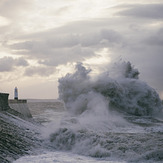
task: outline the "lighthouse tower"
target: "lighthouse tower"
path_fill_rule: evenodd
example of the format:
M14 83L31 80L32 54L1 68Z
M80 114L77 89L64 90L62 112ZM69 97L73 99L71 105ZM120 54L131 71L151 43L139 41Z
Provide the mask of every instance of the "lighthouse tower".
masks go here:
M15 87L14 92L14 99L17 100L18 100L18 91L17 87Z

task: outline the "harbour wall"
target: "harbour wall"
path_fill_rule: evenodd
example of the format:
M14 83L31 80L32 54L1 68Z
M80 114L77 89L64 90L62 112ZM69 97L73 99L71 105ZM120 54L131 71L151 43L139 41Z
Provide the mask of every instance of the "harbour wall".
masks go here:
M8 100L8 98L9 94L7 93L0 93L0 111L6 111L11 108L12 109L22 114L24 117L31 118L32 116L29 109L27 104L27 100L21 99L23 100L19 99L21 100Z
M9 94L7 93L0 93L0 111L4 111L9 109L8 100L8 98Z
M8 100L9 105L10 107L11 108L25 116L25 117L32 118L32 116L28 107L27 100L23 99L17 100L10 100L12 99Z
M31 150L34 155L34 153L33 149L39 149L41 146L41 141L38 137L37 135L38 135L37 129L38 127L36 123L32 123L34 122L32 118L27 118L30 114L27 104L27 100L18 100L16 101L12 100L8 100L8 98L9 94L5 93L0 93L0 163L10 163L19 158L25 155L31 154ZM18 112L19 109L21 113Z

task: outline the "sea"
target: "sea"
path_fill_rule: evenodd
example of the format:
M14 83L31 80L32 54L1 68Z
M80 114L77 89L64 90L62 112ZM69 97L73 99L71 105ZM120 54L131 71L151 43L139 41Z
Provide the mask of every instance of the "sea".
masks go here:
M83 125L78 123L74 116L70 120L64 107L63 103L57 100L28 100L28 105L35 121L41 123L42 127L40 127L41 136L50 147L49 149L43 147L39 151L37 148L37 155L30 155L22 157L13 163L117 163L140 162L148 163L149 162L162 162L163 152L163 120L149 117L148 116L142 117L127 115L123 116L124 120L120 115L114 113L111 117L111 124L108 126L104 125L105 121L100 123L98 119L96 125L96 119L90 119L90 121L94 121L95 125L94 127L89 121L87 122L82 121ZM115 118L119 118L119 122L116 122Z
M62 102L58 100L48 99L29 99L28 102L28 106L32 115L34 120L42 125L42 127L40 127L41 138L45 139L46 140L50 134L54 132L56 130L60 123L63 118L66 114L66 111ZM35 155L25 156L13 162L16 163L106 163L104 162L111 163L125 163L125 161L109 161L104 158L96 158L89 156L85 156L74 152L62 150L57 150L53 151L50 149L44 149L44 146L42 149L38 150L37 149L38 155Z
M66 75L58 80L59 84L58 88L59 98L56 100L28 100L28 105L34 119L36 121L41 124L39 137L43 140L41 149L36 149L35 154L24 156L13 162L16 163L156 163L163 163L163 106L160 98L157 92L146 83L138 78L139 71L131 66L130 62L123 62L120 66L116 65L119 69L115 71L101 73L97 76L92 77L91 71L79 63L74 72Z

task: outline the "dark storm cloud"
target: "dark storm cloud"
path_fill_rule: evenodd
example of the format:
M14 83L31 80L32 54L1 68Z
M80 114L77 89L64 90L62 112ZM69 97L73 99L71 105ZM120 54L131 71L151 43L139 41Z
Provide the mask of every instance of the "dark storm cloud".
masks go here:
M40 35L34 38L30 38L34 40L32 41L27 41L10 45L10 49L16 50L16 54L27 55L33 58L39 58L40 62L39 63L52 66L56 66L60 64L64 64L68 62L74 62L81 61L86 58L94 55L94 51L99 48L104 46L108 46L113 47L117 44L123 44L123 38L117 31L108 29L100 29L97 31L78 33L76 34L75 32L71 34L67 33L60 33L58 34L57 32L50 35L49 34L45 35L40 33ZM36 40L38 39L39 41Z
M9 57L3 57L5 58L1 58L0 61L0 72L11 71L13 68L14 62L13 58Z
M29 65L27 61L23 58L19 58L14 60L16 66L21 66L25 67Z
M137 17L142 18L157 19L163 19L163 4L143 4L139 5L135 4L137 5L127 5L121 6L123 10L124 7L124 11L119 12L118 14L122 16L126 16Z
M144 40L144 42L151 46L159 46L163 47L163 28L160 29Z
M30 48L29 45L29 41L26 45L26 42L23 43L14 45L13 46L12 48L17 50L16 54L24 55L28 56L33 59L40 60L46 60L46 62L46 66L48 62L50 66L54 65L55 66L59 65L60 64L64 64L70 61L80 60L84 57L91 56L94 54L91 48L87 48L87 47L84 48L79 45L67 47L62 46L57 48L52 46L52 43L42 42L30 42L32 46ZM41 64L45 63L45 62L40 62ZM48 60L50 61L47 62L47 59Z
M162 64L163 58L163 31L161 22L163 18L163 3L157 4L136 4L136 2L131 5L123 5L114 7L115 9L115 14L110 17L110 11L102 18L70 22L61 27L41 32L38 32L27 35L22 35L16 38L15 39L17 43L11 45L6 43L5 46L13 50L13 53L19 55L23 55L31 59L35 59L41 67L27 67L24 75L30 76L34 75L47 76L54 72L53 66L57 66L61 64L65 64L69 62L83 61L85 58L89 58L96 55L95 54L98 50L104 48L109 48L109 55L113 61L117 59L117 56L121 56L123 60L130 61L140 70L140 74L143 80L147 81L150 85L159 90L163 90L162 84L163 68ZM12 69L13 66L6 64L6 69ZM11 13L8 11L8 18ZM59 13L62 14L63 10ZM149 3L151 2L147 1L145 2ZM106 12L111 9L109 8ZM3 14L3 11L0 11Z
M15 67L20 66L24 66L22 67L28 66L28 62L24 59L22 58L14 59L11 57L2 57L4 58L0 58L0 72L12 71Z
M132 33L132 37L130 37L126 38L126 45L123 47L118 48L114 49L113 50L112 54L115 55L111 58L114 58L114 56L121 55L122 59L131 61L139 70L140 72L141 79L145 81L159 92L163 91L162 83L163 79L163 68L162 64L163 60L163 42L162 38L163 38L162 30L159 25L158 27L152 28L147 28L139 31L135 31L135 33Z
M74 33L76 32L70 34L66 32L65 34L59 33L61 34L57 34L57 31L54 33L49 34L48 31L46 37L44 33L39 33L39 36L35 36L35 39L39 39L39 41L27 41L19 43L14 44L10 46L11 49L20 50L30 50L28 51L36 50L36 51L43 48L55 48L72 47L80 44L83 47L91 46L95 46L99 44L102 40L106 40L110 43L120 43L122 40L122 36L117 31L110 29L101 29L94 31L89 31L80 33ZM33 36L31 36L31 39L34 39Z
M42 59L40 59L38 63L41 64L43 64L49 66L57 66L61 64L65 64L69 62L73 62L82 61L84 58L93 56L94 55L94 51L90 48L84 48L79 45L75 46L71 48L68 48L56 49L53 51L53 55L48 56L50 57L45 57Z

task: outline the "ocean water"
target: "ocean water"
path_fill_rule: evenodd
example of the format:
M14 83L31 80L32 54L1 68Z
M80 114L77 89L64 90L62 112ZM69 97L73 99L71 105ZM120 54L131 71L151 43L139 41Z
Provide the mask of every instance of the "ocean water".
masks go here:
M159 119L152 118L147 116L143 117L132 116L130 115L125 115L123 120L120 118L120 124L118 123L112 126L107 126L102 124L96 124L96 127L90 126L93 125L85 121L84 124L87 128L78 124L73 116L71 119L67 117L67 113L62 105L55 101L51 102L44 100L36 101L28 102L28 104L35 120L43 125L41 129L41 136L50 147L49 150L43 147L38 151L38 155L25 156L15 161L14 163L81 163L116 163L139 162L158 162L162 163L163 145L162 146L163 138L163 121ZM111 118L118 118L119 115L115 115ZM98 128L99 125L103 125L103 128ZM111 121L114 123L114 120Z
M91 77L91 70L86 68L81 63L77 64L75 71L59 79L59 100L29 100L28 104L34 119L42 124L40 128L40 136L44 141L41 148L35 152L37 155L25 156L15 161L15 163L52 163L86 163L88 162L101 163L105 162L110 163L121 163L138 162L143 163L163 162L163 112L162 114L163 107L159 96L155 90L139 79L139 72L128 62L124 62L114 67L112 71L101 73L96 76Z
M28 105L35 121L40 123L44 126L41 129L41 137L46 140L50 134L54 132L59 125L61 120L65 116L66 112L63 103L57 100L28 100ZM65 163L87 163L85 162L92 163L106 163L104 162L111 163L125 163L125 161L114 161L116 160L109 161L104 158L95 158L78 154L74 153L69 152L71 151L56 151L58 150L52 151L46 148L45 150L44 147L38 151L38 155L35 155L25 156L13 162L16 163Z

